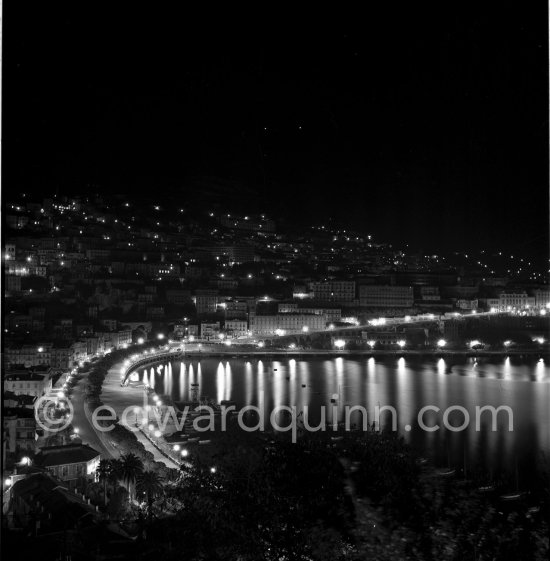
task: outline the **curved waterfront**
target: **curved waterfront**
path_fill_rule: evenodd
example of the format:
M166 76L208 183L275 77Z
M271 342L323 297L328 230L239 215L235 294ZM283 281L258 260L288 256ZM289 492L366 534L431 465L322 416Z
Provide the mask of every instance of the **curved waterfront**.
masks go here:
M423 357L285 358L279 360L205 357L188 357L139 370L140 381L151 385L158 394L169 396L175 402L186 402L194 399L193 391L218 403L224 400L233 401L237 408L264 403L266 426L273 408L284 405L295 405L298 412L308 408L311 425L319 423L321 406L327 407L327 420L332 422L331 407L336 403L339 407L338 421L344 421L343 406L363 406L372 422L376 406L393 406L397 412L397 429L409 442L440 465L470 470L481 468L493 473L517 472L521 480L531 477L530 471L541 453L550 454L550 367L543 359L450 357L437 359ZM442 423L442 413L451 406L462 406L470 415L470 425L459 433L446 429ZM509 432L507 414L498 413L497 431L492 430L490 414L485 417L481 414L479 430L475 426L476 406L508 406L513 413L513 431ZM424 418L429 426L439 424L442 429L432 432L423 431L418 424L418 413L425 405L440 408L440 413L427 413ZM449 415L449 425L458 426L464 419L463 413L455 411ZM391 427L391 413L381 413L380 424L383 429ZM356 412L351 418L357 425L362 423L362 415Z

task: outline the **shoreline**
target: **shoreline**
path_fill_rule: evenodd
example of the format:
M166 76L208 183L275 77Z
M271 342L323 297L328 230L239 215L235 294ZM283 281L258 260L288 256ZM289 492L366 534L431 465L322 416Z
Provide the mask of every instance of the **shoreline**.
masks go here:
M108 371L102 385L102 402L104 406L112 407L119 419L119 425L135 435L137 439L143 446L146 451L152 453L154 461L162 463L168 468L179 469L179 466L172 459L167 457L141 430L133 430L128 427L132 426L131 419L128 419L129 423L125 423L121 416L125 409L144 405L144 403L148 403L148 397L144 397L143 390L136 388L120 386L120 369L123 361L114 364Z
M548 350L511 350L507 352L498 351L446 350L431 351L421 350L370 350L366 351L318 350L272 350L260 349L256 350L244 349L218 349L214 347L176 352L156 349L154 354L145 355L133 360L129 357L118 360L109 368L102 384L102 404L113 408L119 418L119 424L128 431L134 433L138 441L153 457L153 461L169 468L178 468L179 459L172 456L171 445L162 439L158 442L145 430L135 431L130 428L133 418L132 414L126 422L120 417L125 409L149 404L149 396L139 387L132 383L121 385L121 378L126 381L130 374L142 368L147 368L164 361L183 360L187 358L197 359L215 357L221 357L237 359L263 358L267 359L286 358L331 357L336 358L373 357L387 357L424 356L438 359L455 357L523 357L533 359L548 357ZM209 447L191 446L190 457L204 453L211 454L218 450L220 444L217 437L208 440Z
M226 356L238 358L252 356L256 357L287 356L302 356L306 357L325 356L337 357L344 356L434 356L439 358L449 356L481 357L486 356L534 356L550 358L550 349L504 350L420 350L413 349L393 350L291 350L278 349L268 350L239 350L235 349L229 350L186 350L179 353L179 357L195 357ZM160 359L164 356L160 353L154 357Z
M126 383L131 373L143 367L149 367L167 360L176 360L210 358L251 359L297 358L301 359L312 358L349 358L364 357L368 358L381 357L429 357L437 359L458 357L469 358L476 358L497 357L506 358L513 357L550 360L550 349L512 349L507 351L497 350L474 350L470 349L458 350L405 349L393 350L389 349L373 350L344 350L258 349L216 348L219 346L212 343L211 348L203 348L188 349L181 351L167 350L148 355L140 356L136 359L118 363L115 367L120 367L121 380Z
M212 343L211 348L204 348L186 349L182 351L167 350L148 355L140 356L136 359L127 361L129 365L121 361L116 367L120 366L121 380L126 382L130 374L137 369L154 365L167 360L183 360L187 358L197 359L222 357L232 359L254 359L295 358L303 359L310 358L349 358L364 357L368 358L381 357L430 357L435 359L459 357L468 358L485 358L489 357L545 359L550 360L550 349L511 349L506 351L498 350L474 350L470 349L458 350L405 349L393 350L389 349L373 350L355 350L269 349L258 349L216 348L219 346Z

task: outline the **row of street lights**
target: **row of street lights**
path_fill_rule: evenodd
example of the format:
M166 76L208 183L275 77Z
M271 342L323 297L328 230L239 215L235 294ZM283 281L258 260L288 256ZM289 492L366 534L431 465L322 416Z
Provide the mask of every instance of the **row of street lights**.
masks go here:
M346 341L342 339L338 339L334 341L334 345L337 349L341 350L346 346ZM484 343L478 340L471 340L468 344L469 347L473 349L479 347L484 346ZM447 346L447 341L444 339L439 339L436 343L437 347L442 349ZM535 337L532 341L540 344L544 344L546 340L542 337ZM401 348L404 348L407 344L405 340L400 340L395 343ZM373 349L378 342L374 340L370 340L366 343ZM507 340L503 342L504 347L508 347L514 343L510 340Z

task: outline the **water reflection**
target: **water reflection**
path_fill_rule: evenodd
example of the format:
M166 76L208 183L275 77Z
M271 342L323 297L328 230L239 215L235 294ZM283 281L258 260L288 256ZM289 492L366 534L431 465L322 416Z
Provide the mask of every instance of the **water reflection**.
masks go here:
M264 395L266 427L272 408L294 404L300 412L307 406L312 427L319 423L321 406L327 406L327 420L332 420L332 405L338 405L338 420L344 421L344 406L362 405L372 416L376 406L390 405L398 411L398 429L410 442L441 465L451 464L471 469L478 464L494 470L520 462L535 450L550 452L550 368L543 360L521 361L515 357L492 361L454 358L451 365L449 359L391 358L350 360L340 357L332 359L297 360L293 358L276 361L234 359L229 361L203 357L200 362L187 361L168 364L158 375L153 368L143 371L143 382L154 385L157 392L168 394L177 402L191 399L191 384L198 384L199 396L209 396L216 401L233 400L237 406L258 405ZM480 430L475 429L476 406L504 406L512 408L515 429L509 433L505 417L498 417L498 430L493 432L490 417L481 417ZM453 432L442 427L442 412L454 404L464 407L471 417L471 425L463 432ZM442 429L432 432L422 431L418 423L418 413L425 405L434 405L442 411L437 414L427 414L424 419L428 425L440 424ZM460 414L450 416L451 422L460 424ZM388 429L391 420L389 416L380 423ZM352 416L352 422L361 423L361 416ZM411 431L405 431L405 425L411 425ZM330 403L336 393L336 404Z

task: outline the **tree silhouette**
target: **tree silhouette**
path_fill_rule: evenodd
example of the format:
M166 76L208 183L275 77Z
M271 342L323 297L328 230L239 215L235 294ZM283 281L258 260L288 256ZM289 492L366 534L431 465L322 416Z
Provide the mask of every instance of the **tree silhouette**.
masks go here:
M129 494L129 501L133 501L133 492L132 487L134 486L138 476L142 473L144 468L143 463L135 454L130 453L122 456L120 459L121 463L121 479L127 486Z
M112 466L109 460L102 459L99 463L98 467L96 470L96 476L99 481L103 483L104 505L107 506L107 483L111 476L112 470Z
M145 495L148 506L148 518L150 523L152 518L153 502L155 498L163 494L164 491L163 486L163 480L165 479L155 472L151 471L145 471L137 476L136 485L136 493Z

